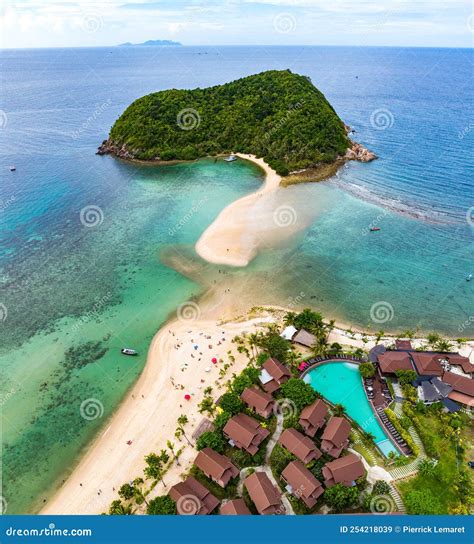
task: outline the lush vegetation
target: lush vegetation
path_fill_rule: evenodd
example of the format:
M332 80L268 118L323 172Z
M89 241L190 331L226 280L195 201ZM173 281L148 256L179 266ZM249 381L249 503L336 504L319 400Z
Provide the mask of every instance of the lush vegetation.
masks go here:
M395 373L397 377L400 384L401 385L408 385L412 383L412 382L416 380L417 376L416 372L413 370L406 370L400 369L395 372Z
M412 451L414 456L419 456L419 449L417 445L416 445L407 429L406 429L396 415L390 408L386 408L384 411L390 421L402 438L404 439L408 446Z
M281 386L281 391L285 398L291 401L299 411L313 402L316 398L316 394L312 387L301 379L297 378L291 378Z
M419 514L468 514L474 505L473 487L466 461L466 453L468 449L470 422L467 415L460 413L451 414L443 413L441 405L437 403L429 407L420 404L414 405L404 402L404 411L410 418L422 439L427 455L433 459L419 464L419 472L417 476L399 484L408 513Z
M360 373L363 378L372 378L375 374L376 370L374 364L370 362L364 362L359 365L359 369Z
M172 89L151 94L137 100L130 105L115 123L110 132L109 143L118 148L124 146L129 155L138 159L185 160L222 153L238 152L251 153L261 157L281 174L285 175L292 171L334 161L339 156L344 155L349 143L343 123L320 91L314 87L309 78L295 74L288 70L277 71L273 70L250 76L222 85L203 89L185 90Z

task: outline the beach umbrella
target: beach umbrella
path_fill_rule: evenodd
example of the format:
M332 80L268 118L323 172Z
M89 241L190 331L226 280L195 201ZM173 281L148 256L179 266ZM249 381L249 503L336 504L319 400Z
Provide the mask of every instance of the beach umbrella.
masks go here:
M187 394L185 394L184 398L189 401L190 399L191 401L191 395Z
M212 363L215 364L217 363L217 358L213 357L215 358L212 358Z

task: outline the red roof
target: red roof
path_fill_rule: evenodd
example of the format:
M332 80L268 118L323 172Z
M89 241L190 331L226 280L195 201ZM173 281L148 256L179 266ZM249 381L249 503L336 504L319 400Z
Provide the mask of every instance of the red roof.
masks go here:
M413 348L410 340L402 340L396 339L395 341L395 345L397 350L412 350Z
M470 378L463 376L450 372L444 372L442 377L442 381L452 386L453 390L469 396L474 398L474 380Z
M175 485L170 488L169 495L172 500L176 502L178 514L185 515L206 515L211 513L219 504L219 500L205 487L197 480L190 475L186 480Z
M407 352L403 351L387 351L382 354L378 355L378 360L380 369L382 373L389 373L394 374L398 370L413 370L413 365L411 361L410 356Z
M283 513L285 512L281 503L281 494L272 483L266 473L262 472L255 472L244 480L244 485L259 514L263 515Z
M236 499L230 500L221 506L220 511L220 515L252 515L246 504L244 500L240 498Z
M439 360L445 357L443 355L438 353L420 352L412 351L411 355L415 365L417 373L420 375L424 375L441 376L443 373L443 368Z
M325 479L326 486L330 487L338 483L342 483L346 485L350 485L354 481L361 477L366 473L362 462L357 455L351 453L328 463L323 468L323 475Z
M293 428L288 428L283 431L278 441L280 444L304 463L307 464L314 460L316 460L320 458L322 454L313 441L309 437L302 434Z

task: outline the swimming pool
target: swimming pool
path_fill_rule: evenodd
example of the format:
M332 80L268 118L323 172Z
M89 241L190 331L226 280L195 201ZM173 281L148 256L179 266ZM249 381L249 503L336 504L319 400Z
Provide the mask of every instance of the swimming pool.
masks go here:
M369 432L375 437L375 443L386 457L392 451L398 454L399 452L388 438L381 426L368 401L364 391L358 365L353 363L336 361L321 365L310 371L304 376L304 381L310 384L314 390L320 393L327 399L334 404L338 403L344 405L348 416L357 422L364 431Z

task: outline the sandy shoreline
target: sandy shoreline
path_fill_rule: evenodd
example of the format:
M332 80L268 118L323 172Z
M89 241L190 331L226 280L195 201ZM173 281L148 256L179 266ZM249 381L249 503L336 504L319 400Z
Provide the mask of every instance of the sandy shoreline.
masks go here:
M211 263L241 267L246 266L255 255L260 243L256 224L261 218L255 214L256 206L261 203L262 197L273 192L280 186L281 178L263 159L259 159L252 155L237 153L239 158L251 161L263 169L266 175L264 185L257 191L233 202L223 209L216 219L203 233L196 244L195 249L200 256Z
M164 325L154 337L149 349L146 365L140 377L111 419L110 423L96 439L70 476L40 512L42 514L97 514L108 511L109 504L118 497L117 490L122 484L143 475L144 456L151 452L157 452L166 448L168 439L172 441L177 449L184 448L179 460L180 466L173 465L165 478L165 482L176 483L195 457L196 451L183 440L179 441L174 437L178 417L184 413L190 419L185 429L189 438L204 415L199 414L198 405L203 397L203 390L210 385L214 388L212 394L216 398L222 394L216 384L222 384L229 379L232 373L241 371L247 364L246 356L237 352L236 346L230 342L238 333L255 331L266 318L259 318L250 321L220 325L217 321L194 320L190 321L176 319ZM219 381L219 372L229 359L227 353L230 349L236 360ZM150 497L168 492L159 484L151 493ZM184 394L192 395L190 401L185 400ZM218 364L212 364L212 358L218 358Z

